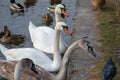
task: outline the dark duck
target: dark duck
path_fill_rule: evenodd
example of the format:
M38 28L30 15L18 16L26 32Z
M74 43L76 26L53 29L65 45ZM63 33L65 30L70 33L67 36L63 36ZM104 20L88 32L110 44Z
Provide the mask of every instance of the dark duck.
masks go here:
M21 44L24 40L24 36L15 34L10 34L12 33L8 30L7 26L4 26L4 32L3 30L0 34L0 41L4 43L13 44L17 44L15 45Z

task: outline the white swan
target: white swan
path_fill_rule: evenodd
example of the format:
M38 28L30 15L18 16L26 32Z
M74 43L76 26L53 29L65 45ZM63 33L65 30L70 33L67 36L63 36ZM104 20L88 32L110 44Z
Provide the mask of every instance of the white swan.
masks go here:
M59 5L63 5L65 8L66 11L66 7L65 4L58 4L56 5L54 5L47 7L48 10L52 12L56 12L55 11L56 6Z
M59 4L55 6L51 6L47 8L49 10L53 12L54 12L55 16L56 23L62 21L62 18L65 18L65 16L68 17L70 15L67 14L66 7L64 4Z
M7 60L19 60L23 58L28 58L32 59L35 63L36 64L42 67L48 71L55 72L53 71L58 71L60 66L61 60L61 56L59 52L59 42L58 44L59 40L60 32L63 31L67 33L67 34L71 34L71 32L70 32L68 27L67 26L64 22L59 22L56 24L55 31L56 36L55 34L54 44L55 42L54 47L54 51L55 55L54 53L53 58L54 56L53 61L44 53L37 49L33 48L20 48L8 49L4 47L4 46L0 44L0 49L1 51L5 56ZM45 39L44 41L46 42Z
M92 55L96 57L96 55L93 50L89 43L85 40L83 39L81 39L77 41L72 44L71 45L67 50L64 56L63 57L63 58L59 72L55 75L52 74L39 66L36 65L34 68L34 63L33 63L34 61L29 60L31 59L25 59L19 60L21 61L17 63L16 68L15 66L16 62L10 61L12 62L8 61L0 61L0 75L5 78L12 80L12 79L14 75L14 80L20 80L20 78L22 78L21 80L66 80L64 79L65 77L68 63L67 65L67 63L69 59L69 57L71 53L75 48L80 47L84 48L84 49L89 51ZM16 72L14 74L13 76L13 72ZM25 70L24 72L22 71ZM27 68L29 69L26 69ZM15 71L14 70L15 68Z
M34 46L35 48L47 53L52 53L53 55L54 51L54 47L53 49L54 45L53 43L54 41L54 37L55 33L54 32L55 30L51 28L46 26L45 28L45 26L41 26L37 27L31 23L29 25L29 29L31 40L33 44L33 48ZM58 5L57 5L55 9L55 13L56 23L62 21L61 15L67 15L66 10L64 6L65 5L60 4ZM68 44L66 43L70 43L65 41L65 38L62 37L68 37L62 34L60 37L61 37L60 40L59 45L60 43L60 53L64 53L66 49L68 46Z

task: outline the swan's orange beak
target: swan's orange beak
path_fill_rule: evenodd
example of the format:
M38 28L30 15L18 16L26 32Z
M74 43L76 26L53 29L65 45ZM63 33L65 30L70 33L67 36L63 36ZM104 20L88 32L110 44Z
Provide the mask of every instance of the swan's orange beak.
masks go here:
M71 31L70 31L66 28L65 27L64 32L68 34L68 35L72 35Z
M66 9L62 9L62 14L65 16L69 17L69 16L66 11Z

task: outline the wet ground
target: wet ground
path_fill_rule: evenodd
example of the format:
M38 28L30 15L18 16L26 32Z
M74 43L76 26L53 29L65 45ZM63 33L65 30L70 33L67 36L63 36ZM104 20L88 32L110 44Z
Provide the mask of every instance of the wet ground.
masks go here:
M92 0L76 0L76 12L75 16L76 15L74 19L73 24L75 30L73 35L72 38L72 42L76 41L77 40L82 37L87 36L89 41L93 44L95 52L96 52L97 56L96 58L93 57L83 50L79 49L74 50L71 56L68 69L67 74L68 80L89 80L89 73L88 73L90 69L94 67L95 62L100 58L100 53L97 48L100 46L100 43L97 42L97 40L99 37L99 32L96 27L97 23L96 19L95 18L95 14L96 14L95 12L91 12L90 9L90 1Z

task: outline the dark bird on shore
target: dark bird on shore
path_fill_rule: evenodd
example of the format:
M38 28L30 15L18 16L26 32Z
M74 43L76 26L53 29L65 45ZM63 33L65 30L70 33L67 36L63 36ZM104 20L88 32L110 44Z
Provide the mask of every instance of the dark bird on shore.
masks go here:
M117 70L115 65L111 57L106 61L108 62L104 65L103 72L103 80L111 80L115 77Z

